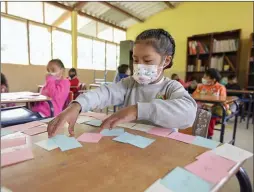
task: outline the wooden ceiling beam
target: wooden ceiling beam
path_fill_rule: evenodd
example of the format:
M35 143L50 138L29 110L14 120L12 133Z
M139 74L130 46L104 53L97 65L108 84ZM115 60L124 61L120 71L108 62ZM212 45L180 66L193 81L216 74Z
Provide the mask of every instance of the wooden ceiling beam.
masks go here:
M73 7L73 10L78 11L82 10L82 8L89 2L82 1L78 1L80 2L75 3Z
M104 5L109 7L123 14L124 14L129 17L133 18L138 21L140 22L144 22L145 21L141 19L136 16L135 16L128 12L118 7L113 5L108 2L104 1L99 1L98 3L104 4Z
M175 7L171 2L167 1L165 2L164 2L169 8L174 9Z

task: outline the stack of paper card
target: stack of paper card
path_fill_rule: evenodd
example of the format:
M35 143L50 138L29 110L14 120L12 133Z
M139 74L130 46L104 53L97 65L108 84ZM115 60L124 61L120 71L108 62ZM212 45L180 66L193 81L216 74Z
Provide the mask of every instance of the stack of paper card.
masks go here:
M207 148L212 149L216 148L220 143L221 142L217 142L217 141L205 138L204 137L196 136L194 140L193 139L192 144Z
M85 122L85 124L97 127L100 127L102 123L102 121L100 120L94 119L96 120L93 120Z
M147 133L159 136L165 137L167 136L175 130L173 129L167 128L153 127L155 128L151 128Z
M136 124L137 123L120 123L122 124L118 124L117 127L120 127L132 129Z
M102 135L99 133L85 133L83 134L76 139L81 142L94 143L98 143L103 136L104 135Z
M10 130L14 132L21 131L21 132L31 128L44 125L44 126L48 126L44 123L39 121L35 121L31 122L23 124L12 126L7 128L3 128L6 129Z
M153 128L155 127L151 125L141 124L137 124L130 129L132 129L144 132L148 132L148 131Z
M172 191L164 186L164 185L161 184L161 179L158 179L157 181L152 184L149 188L144 191L147 192L174 192Z
M52 140L54 139L46 139L48 140L43 140L36 143L35 144L48 151L50 151L54 149L58 148L58 144L57 146L56 143Z
M25 133L24 134L32 136L35 135L42 133L47 132L47 126L43 125L41 126L39 126L27 129L21 132Z
M88 112L84 113L81 113L80 116L86 116L96 118L94 119L104 120L110 116L111 115L109 115L102 113Z
M114 128L112 129L103 129L100 133L101 135L106 136L119 136L124 133L124 129L122 128Z
M113 139L115 141L121 142L123 143L127 143L135 146L141 148L145 148L151 144L156 140L154 139L152 139L144 137L137 135L135 135L125 132L126 133L122 134L119 136Z
M189 144L192 143L195 138L195 136L185 134L177 132L174 132L169 135L167 137L171 139L177 140L182 142L189 143Z
M14 131L4 128L1 128L1 137L7 135L14 133Z
M90 121L95 120L91 117L85 116L79 116L76 122L76 123L80 124Z
M11 148L14 147L22 145L25 145L26 143L26 137L20 137L16 138L11 138L1 139L1 149Z

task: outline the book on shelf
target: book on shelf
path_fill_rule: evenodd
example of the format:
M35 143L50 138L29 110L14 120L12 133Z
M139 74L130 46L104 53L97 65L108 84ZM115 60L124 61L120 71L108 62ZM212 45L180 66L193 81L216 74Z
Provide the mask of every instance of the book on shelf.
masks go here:
M213 42L213 52L215 53L224 52L237 51L238 49L238 39L221 40L218 40L214 39Z
M217 57L212 57L211 60L210 68L214 68L218 70L218 71L222 71L223 69L224 56L219 57L215 56Z
M199 41L189 41L189 54L191 55L202 54L209 53L209 49L208 49L207 45Z

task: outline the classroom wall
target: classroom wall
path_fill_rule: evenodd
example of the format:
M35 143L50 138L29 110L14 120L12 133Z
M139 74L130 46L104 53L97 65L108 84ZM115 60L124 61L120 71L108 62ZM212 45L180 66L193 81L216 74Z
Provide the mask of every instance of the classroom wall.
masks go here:
M242 37L241 48L240 77L239 80L242 86L245 79L244 77L247 64L248 40L251 32L253 32L253 2L183 2L174 9L169 9L159 13L151 17L143 23L137 24L127 29L127 40L134 40L137 35L145 29L154 28L163 28L172 34L176 42L176 53L174 61L174 66L166 72L166 76L171 76L172 73L178 73L183 78L185 78L186 57L187 45L186 46L187 37L192 35L206 33L236 29L242 29L241 39Z
M44 84L45 80L46 70L46 66L23 65L9 64L1 64L1 72L5 74L8 80L11 92L22 91L30 91L37 92L38 88L37 89L37 85L41 85ZM94 70L85 70L79 69L78 72L79 77L80 81L85 83L88 85L92 83L94 83ZM115 71L108 71L107 76L107 81L113 81L113 80L115 76ZM96 71L96 78L104 78L104 71ZM68 69L66 69L66 78L68 74Z

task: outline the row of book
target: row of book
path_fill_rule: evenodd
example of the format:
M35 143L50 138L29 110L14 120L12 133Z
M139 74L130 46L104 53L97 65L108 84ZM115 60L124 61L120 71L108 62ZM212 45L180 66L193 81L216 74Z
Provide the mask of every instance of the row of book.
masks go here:
M205 66L202 66L202 62L199 58L196 62L196 65L188 65L187 67L187 71L190 72L204 72L206 68Z
M239 42L238 44L238 39L221 40L218 40L214 39L213 44L213 52L223 52L236 51L238 50Z
M211 59L211 63L210 67L213 68L217 69L219 71L230 71L228 70L236 71L236 70L233 64L227 56L215 56L217 57L212 57Z
M207 45L199 41L189 41L189 54L191 55L202 54L209 53L209 50Z

